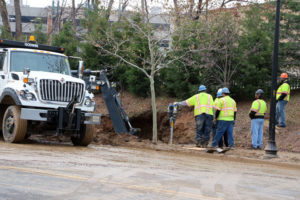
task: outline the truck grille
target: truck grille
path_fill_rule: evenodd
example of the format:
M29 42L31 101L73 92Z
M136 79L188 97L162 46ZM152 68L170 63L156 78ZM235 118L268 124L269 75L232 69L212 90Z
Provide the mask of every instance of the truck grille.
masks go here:
M61 83L61 82L57 80L41 79L40 82L40 95L42 100L51 101L66 102L70 102L73 98L75 96L79 96L79 97L78 101L81 102L84 92L84 84L75 82L69 82Z

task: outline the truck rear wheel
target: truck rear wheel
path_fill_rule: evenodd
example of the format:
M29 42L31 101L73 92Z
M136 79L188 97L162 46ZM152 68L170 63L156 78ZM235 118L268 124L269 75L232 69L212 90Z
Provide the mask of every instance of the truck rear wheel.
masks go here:
M92 141L94 137L94 134L95 130L94 125L90 124L86 124L88 125L82 125L81 127L80 134L80 138L76 137L71 137L71 138L73 145L78 146L88 146Z
M20 107L18 106L12 105L14 106L9 106L6 110L3 117L2 126L3 137L5 141L5 142L14 143L20 142L24 139L27 132L27 120L24 120L20 119L21 111Z

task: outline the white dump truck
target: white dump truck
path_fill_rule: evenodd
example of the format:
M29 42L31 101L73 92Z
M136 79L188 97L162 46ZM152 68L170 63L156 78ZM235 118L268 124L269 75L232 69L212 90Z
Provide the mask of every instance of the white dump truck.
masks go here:
M35 43L33 38L28 42L19 42L0 39L0 127L2 130L4 140L11 143L20 142L33 133L40 133L70 136L71 140L74 145L86 146L92 142L93 138L95 124L100 124L102 115L94 113L95 107L94 96L90 91L86 90L85 82L80 78L72 77L68 60L68 57L63 54L64 48L42 45ZM79 61L78 76L82 77L83 62Z

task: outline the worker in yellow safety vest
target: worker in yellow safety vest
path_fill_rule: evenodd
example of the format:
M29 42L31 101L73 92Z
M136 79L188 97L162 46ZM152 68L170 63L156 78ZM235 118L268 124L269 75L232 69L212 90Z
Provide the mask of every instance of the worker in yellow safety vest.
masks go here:
M288 74L286 73L282 73L280 77L280 84L277 90L276 97L277 104L276 105L276 121L277 127L286 127L285 108L290 99L290 86L288 80Z
M214 109L214 113L216 113L216 109L215 107L216 107L223 96L222 95L222 88L220 88L217 92L216 98L214 102ZM223 136L224 140L224 143L222 137L217 145L221 148L223 148L223 144L225 144L225 147L228 147L228 143L227 132L225 132ZM218 124L218 120L215 120L212 127L212 134L213 132L212 136L213 138L216 134L217 124Z
M251 129L252 145L248 148L253 149L262 149L263 141L263 134L264 120L264 116L267 110L267 106L266 102L262 99L263 93L264 93L262 89L258 89L255 94L255 96L256 100L253 102L249 113L249 117L251 118Z
M208 144L210 137L210 133L212 128L213 118L213 108L214 102L213 98L210 94L206 93L206 86L202 85L200 85L199 89L199 93L182 102L174 102L175 105L184 106L193 106L194 108L194 113L196 124L196 136L195 138L197 147L206 147Z
M216 133L216 134L213 139L212 143L207 150L208 153L210 153L217 149L216 148L219 142L223 136L225 132L227 132L228 142L228 149L233 149L234 143L233 132L234 124L236 117L237 108L236 106L236 102L229 96L230 92L228 88L223 88L222 91L223 98L220 99L217 105L215 105L216 110L216 114L215 116L218 122Z

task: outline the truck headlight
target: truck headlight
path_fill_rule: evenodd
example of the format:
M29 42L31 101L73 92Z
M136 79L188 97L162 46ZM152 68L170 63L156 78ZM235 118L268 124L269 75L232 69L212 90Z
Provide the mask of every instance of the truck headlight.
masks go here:
M26 99L31 100L33 100L34 96L32 93L26 93L25 95Z
M34 94L29 92L30 91L25 90L21 90L19 93L20 96L23 100L36 101L36 99Z
M89 97L86 97L84 104L86 106L90 107L94 105L94 101Z

